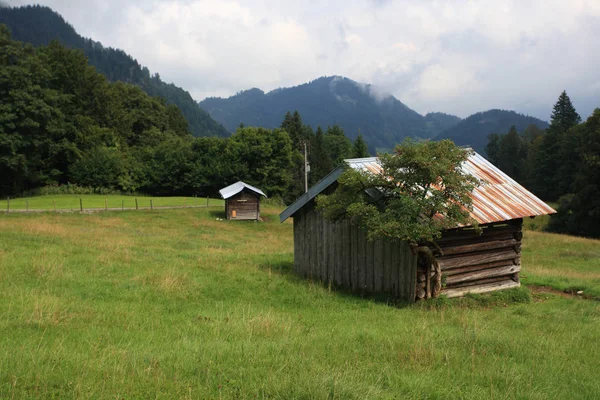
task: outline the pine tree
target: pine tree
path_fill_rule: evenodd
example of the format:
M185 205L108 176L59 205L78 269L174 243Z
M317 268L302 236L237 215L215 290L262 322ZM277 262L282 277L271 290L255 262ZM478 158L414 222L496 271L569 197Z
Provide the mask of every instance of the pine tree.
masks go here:
M573 127L581 122L581 118L572 104L565 90L560 95L556 103L553 108L553 112L551 118L551 123L548 130L562 133L566 132Z
M307 138L306 137L304 126L300 114L295 110L293 114L288 111L285 116L283 121L280 127L285 130L290 136L291 141L292 139L293 148L299 150L303 147L303 143Z
M370 156L369 152L368 147L361 134L359 133L353 144L352 157L357 158L363 158L368 157Z
M485 152L489 161L494 165L498 166L499 160L498 155L499 157L500 144L501 136L497 133L492 133L488 135L488 143L485 148Z
M311 166L310 179L312 184L316 183L329 173L333 168L333 163L327 151L322 128L318 125L314 141L311 143Z
M551 124L541 142L536 158L533 174L532 188L537 195L548 201L554 201L569 191L574 166L577 155L573 147L572 141L568 131L578 124L581 120L565 91L563 91L553 108L551 119Z
M558 214L552 216L548 229L551 231L600 238L600 163L598 159L600 152L600 109L596 109L586 122L571 130L572 136L576 138L574 151L581 155L577 158L575 166L576 172L572 178L574 194L569 194L562 197L559 202Z

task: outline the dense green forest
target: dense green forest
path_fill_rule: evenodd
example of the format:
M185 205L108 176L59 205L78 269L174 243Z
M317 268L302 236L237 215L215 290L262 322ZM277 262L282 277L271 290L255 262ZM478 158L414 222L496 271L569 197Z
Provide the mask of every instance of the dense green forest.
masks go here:
M469 146L479 153L484 153L488 135L492 133L503 132L507 132L511 126L515 126L521 132L531 125L533 125L540 129L544 129L548 127L548 123L533 117L520 114L513 111L494 109L474 114L466 118L455 125L436 136L434 140L451 139L459 146Z
M298 112L285 114L280 128L271 130L252 127L241 127L229 138L206 137L196 138L190 134L185 118L175 105L167 105L163 98L149 96L136 86L119 82L111 83L91 66L82 51L69 49L54 40L47 46L36 47L12 40L7 28L0 25L0 176L0 195L14 196L44 186L74 184L96 190L140 191L150 194L171 195L214 195L225 185L241 180L260 187L271 196L278 196L289 202L302 193L304 180L303 153L305 145L314 166L310 174L311 184L320 179L345 158L368 155L365 143L360 136L353 145L339 126L330 126L324 131L319 127L316 133L303 122Z
M506 134L493 134L489 135L486 151L491 162L546 201L559 201L558 215L552 217L549 226L550 231L596 237L600 237L600 108L596 110L583 124L566 92L562 92L554 106L550 126L545 130L541 130L535 126L530 126L520 132L514 125Z
M360 133L372 152L388 150L407 137L426 139L432 137L459 122L461 118L441 113L430 113L424 117L411 109L392 96L382 93L370 85L363 85L344 77L322 77L308 83L291 88L279 89L266 93L256 88L241 92L227 99L217 98L207 98L199 104L229 130L233 130L241 123L272 128L278 126L282 114L289 110L298 110L307 125L312 127L334 125L340 126L353 141Z
M0 8L0 23L8 26L14 39L31 44L35 46L48 45L53 39L68 47L82 50L87 57L91 65L113 82L119 81L137 85L148 94L152 96L158 96L166 100L166 104L175 104L180 108L189 124L189 128L194 136L228 136L228 132L218 123L194 101L188 92L174 85L163 82L157 74L152 75L148 69L142 66L133 58L121 50L103 47L101 43L82 37L58 14L48 7L35 5L15 8Z

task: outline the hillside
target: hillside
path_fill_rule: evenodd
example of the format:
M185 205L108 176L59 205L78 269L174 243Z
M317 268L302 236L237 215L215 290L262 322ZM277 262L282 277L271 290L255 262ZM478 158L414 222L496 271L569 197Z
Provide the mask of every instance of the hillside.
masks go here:
M60 15L48 7L38 6L25 6L17 8L0 8L0 24L7 25L12 34L13 39L31 44L35 46L46 45L53 40L57 40L68 47L82 50L89 59L89 63L110 80L135 84L144 90L148 95L161 97L169 104L175 104L180 108L188 122L190 131L196 136L226 136L227 132L222 126L211 118L205 111L201 109L188 92L174 85L163 82L158 74L152 75L148 69L142 66L133 58L122 50L104 47L101 43L80 36L71 25L66 22Z
M222 124L229 132L234 130L241 124L273 128L280 125L284 114L288 111L297 110L305 123L313 127L337 124L343 128L347 136L354 140L360 130L371 150L391 148L408 136L416 138L430 138L460 121L458 117L440 113L432 113L425 117L414 111L392 96L373 86L359 83L343 77L321 77L311 82L294 87L277 89L267 93L255 88L241 92L229 98L208 98L200 102L201 107L208 111L213 118Z
M484 155L484 149L488 141L488 135L491 133L498 133L503 134L508 132L511 126L515 126L518 132L523 132L530 125L536 125L538 128L545 129L549 126L547 122L536 118L520 114L513 111L493 109L471 115L452 127L444 131L435 137L436 140L447 139L452 139L457 145L466 146L470 146L480 153Z

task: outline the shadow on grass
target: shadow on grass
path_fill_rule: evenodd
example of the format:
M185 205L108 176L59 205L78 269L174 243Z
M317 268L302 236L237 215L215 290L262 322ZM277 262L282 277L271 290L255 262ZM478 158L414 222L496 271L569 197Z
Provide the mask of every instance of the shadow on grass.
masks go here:
M212 209L210 210L209 211L209 216L216 219L217 218L226 219L226 214L224 210L218 209L220 210Z
M260 269L281 275L291 283L299 285L317 285L343 298L355 301L370 301L397 308L415 307L427 310L436 310L452 308L480 308L505 307L512 304L519 304L530 303L532 299L531 291L525 286L513 289L481 294L468 294L463 297L450 299L443 295L437 298L412 302L397 298L387 293L375 293L355 292L343 287L296 274L293 269L293 262L287 261L274 262L260 264Z
M377 293L377 294L361 292L357 293L333 283L324 282L320 280L302 276L294 272L293 267L293 262L285 261L280 262L260 264L260 269L281 275L291 283L301 285L316 285L321 287L326 290L333 292L337 295L345 299L360 301L362 300L375 302L398 308L402 308L410 306L414 304L405 300L399 299L385 293Z

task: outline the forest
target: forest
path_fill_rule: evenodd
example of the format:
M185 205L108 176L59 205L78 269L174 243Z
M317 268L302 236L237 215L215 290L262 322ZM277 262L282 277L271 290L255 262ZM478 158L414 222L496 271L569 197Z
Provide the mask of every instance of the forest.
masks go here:
M241 127L229 138L193 137L179 108L174 105L167 105L163 99L149 96L137 86L120 82L111 83L91 65L81 51L67 48L55 41L46 46L35 47L12 40L6 27L0 25L0 96L3 100L0 106L0 173L4 178L0 184L0 196L21 195L45 186L78 185L93 191L142 192L155 195L214 195L225 185L241 180L260 187L270 195L290 201L302 192L303 157L301 152L306 142L314 165L311 175L311 182L318 180L346 157L368 155L362 136L356 139L355 148L339 126L327 127L325 131L319 127L316 133L303 123L298 112L285 114L280 128L270 130L258 127Z
M507 133L501 134L496 133L489 135L486 151L489 160L514 179L526 187L545 201L558 202L558 214L552 217L548 227L550 231L600 238L600 109L596 109L592 115L584 122L576 111L567 93L563 90L554 106L550 126L545 130L541 130L535 126L530 126L520 133L513 125Z
M0 7L0 24L5 24L9 29L14 39L37 46L46 46L53 40L57 40L66 47L81 50L88 59L89 63L112 82L118 81L136 85L149 95L164 98L168 104L177 105L187 121L191 133L195 136L228 136L228 132L197 104L188 92L174 85L163 82L158 74L152 74L147 68L142 66L133 58L122 50L105 47L99 42L83 37L57 13L48 7L36 5L10 8L4 8Z

